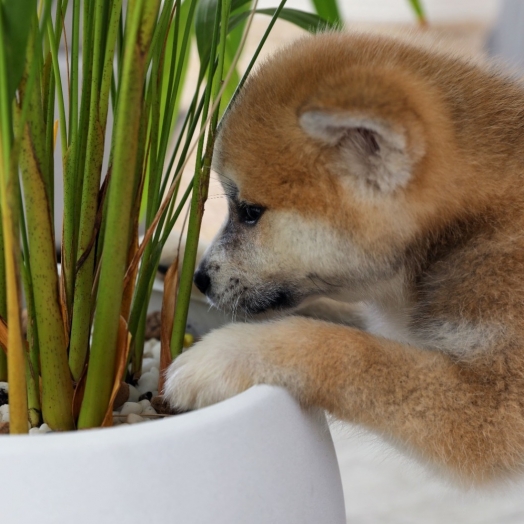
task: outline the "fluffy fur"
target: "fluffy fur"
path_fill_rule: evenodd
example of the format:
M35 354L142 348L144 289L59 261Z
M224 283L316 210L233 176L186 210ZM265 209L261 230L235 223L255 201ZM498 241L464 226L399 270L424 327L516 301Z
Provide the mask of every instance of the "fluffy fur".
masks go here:
M213 162L231 202L228 221L199 264L200 286L215 305L248 314L284 309L294 314L271 321L232 324L212 333L171 364L165 393L171 404L188 410L217 402L261 382L287 387L304 406L318 405L341 419L364 425L461 478L479 482L507 476L522 469L524 456L524 93L522 85L491 70L388 39L344 34L326 34L302 39L273 56L254 73L222 123Z

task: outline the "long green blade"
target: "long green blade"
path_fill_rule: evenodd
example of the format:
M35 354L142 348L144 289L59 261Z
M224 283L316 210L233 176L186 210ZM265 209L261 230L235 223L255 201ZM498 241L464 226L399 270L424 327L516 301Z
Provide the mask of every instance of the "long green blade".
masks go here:
M313 13L309 13L290 8L284 8L279 11L278 17L292 23L309 32L314 33L328 29L335 29L337 25ZM242 23L246 18L250 16L250 11L246 11L232 16L229 23L229 29L230 31L237 27L237 25ZM278 12L277 8L269 8L265 9L258 9L254 12L261 14L267 15L272 17Z
M339 9L338 5L337 0L312 0L312 2L318 15L322 18L330 22L331 24L338 25L342 24L342 18Z
M24 68L26 49L33 19L31 14L36 12L36 0L4 0L0 5L3 12L4 28L4 46L6 57L6 71L8 86L8 95L11 100L14 97L15 91L22 77Z
M425 11L420 0L408 0L414 11L420 23L426 23L426 18Z

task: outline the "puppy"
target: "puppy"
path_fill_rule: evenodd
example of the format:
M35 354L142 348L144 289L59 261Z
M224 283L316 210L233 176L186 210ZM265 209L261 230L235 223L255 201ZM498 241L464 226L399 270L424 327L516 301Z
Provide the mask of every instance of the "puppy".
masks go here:
M427 462L471 483L506 477L522 469L524 457L524 88L514 80L485 68L388 39L346 34L326 34L302 39L276 54L252 75L221 124L213 161L229 199L229 218L203 258L195 275L195 284L218 307L251 315L269 311L292 311L305 303L308 317L291 315L259 323L235 323L215 331L173 362L168 372L165 394L171 405L188 410L224 400L255 384L266 383L285 387L305 406L318 406L340 418L372 429ZM324 297L323 307L316 311L313 299Z

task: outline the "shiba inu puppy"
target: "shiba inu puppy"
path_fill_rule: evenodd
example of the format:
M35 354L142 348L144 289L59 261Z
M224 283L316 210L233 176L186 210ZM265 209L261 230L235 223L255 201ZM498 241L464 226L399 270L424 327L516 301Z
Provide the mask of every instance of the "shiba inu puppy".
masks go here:
M337 417L370 428L428 462L471 483L506 477L522 468L524 456L524 88L508 77L475 65L387 39L345 34L325 34L302 39L275 55L253 74L221 125L213 162L229 198L229 219L204 256L195 275L195 283L217 307L252 314L274 310L294 312L301 305L305 313L263 322L231 324L212 333L172 363L164 394L175 407L190 409L215 403L262 382L285 387L305 406L317 405ZM323 296L319 309L313 302Z

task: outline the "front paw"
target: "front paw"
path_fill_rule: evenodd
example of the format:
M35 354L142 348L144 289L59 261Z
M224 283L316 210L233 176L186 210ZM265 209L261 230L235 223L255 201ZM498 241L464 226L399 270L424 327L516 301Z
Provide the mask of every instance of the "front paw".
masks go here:
M261 366L257 365L260 354L256 345L261 343L249 336L253 326L246 324L234 324L213 332L192 348L181 355L171 364L166 373L166 380L164 390L164 396L173 408L181 410L187 410L199 408L227 399L249 388L257 382L255 370Z

